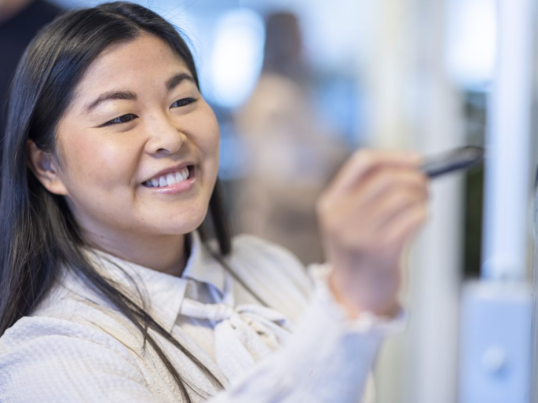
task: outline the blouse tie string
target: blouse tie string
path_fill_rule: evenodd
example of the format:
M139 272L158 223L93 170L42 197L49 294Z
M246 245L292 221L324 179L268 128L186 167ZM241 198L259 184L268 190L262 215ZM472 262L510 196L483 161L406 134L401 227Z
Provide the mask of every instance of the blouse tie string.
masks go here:
M216 303L206 304L188 298L184 299L179 313L189 317L211 320L214 325L214 343L216 363L230 381L249 370L257 362L273 351L279 348L289 335L291 331L291 323L284 315L272 309L252 304L239 305L234 307L234 299L232 291L232 277L227 273L224 290L222 297L216 289L210 286L210 290Z

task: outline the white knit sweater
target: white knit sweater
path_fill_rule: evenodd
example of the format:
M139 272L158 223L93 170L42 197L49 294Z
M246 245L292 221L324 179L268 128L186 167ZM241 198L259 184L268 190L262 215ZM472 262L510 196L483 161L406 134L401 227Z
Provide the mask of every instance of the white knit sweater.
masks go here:
M273 402L349 402L372 401L371 384L363 400L366 383L378 350L386 334L402 327L402 318L387 322L372 315L364 315L356 321L348 321L342 309L335 303L323 280L327 266L310 266L311 279L296 258L284 249L255 237L243 235L234 239L232 255L227 260L237 276L270 307L265 307L211 257L194 232L191 253L182 278L170 276L97 251L89 252L98 269L140 303L145 303L146 310L213 374L226 389L223 390L182 352L158 334L151 332L182 377L192 402L232 403ZM53 291L31 316L22 318L0 338L0 403L137 402L149 403L182 401L181 394L161 361L130 322L74 275L64 269L65 274Z

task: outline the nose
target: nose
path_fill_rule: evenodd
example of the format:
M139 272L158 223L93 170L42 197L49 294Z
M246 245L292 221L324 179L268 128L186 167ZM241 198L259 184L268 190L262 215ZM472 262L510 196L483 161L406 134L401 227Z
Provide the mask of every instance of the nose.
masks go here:
M163 113L148 120L147 129L149 135L149 139L146 144L146 151L150 154L174 154L178 152L186 141L187 137L176 122L170 117Z

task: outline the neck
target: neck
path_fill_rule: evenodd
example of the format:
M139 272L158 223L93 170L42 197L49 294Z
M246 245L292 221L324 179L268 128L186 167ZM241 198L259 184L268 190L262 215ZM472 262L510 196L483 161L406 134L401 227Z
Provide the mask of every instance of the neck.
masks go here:
M189 251L186 247L186 235L182 234L176 235L165 235L140 237L127 234L115 234L108 232L104 236L102 232L97 235L95 232L85 231L85 238L90 246L125 260L160 272L179 277L183 273L186 263Z

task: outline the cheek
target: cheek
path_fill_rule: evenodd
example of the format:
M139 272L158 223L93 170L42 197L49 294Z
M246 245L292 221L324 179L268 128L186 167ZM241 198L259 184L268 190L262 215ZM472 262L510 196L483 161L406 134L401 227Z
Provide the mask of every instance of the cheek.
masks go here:
M219 149L220 137L217 124L209 126L207 126L205 132L204 130L205 135L200 141L200 147L204 155L205 163L204 163L206 171L209 173L208 179L214 184L218 174L219 164Z
M101 190L110 191L116 188L120 182L128 183L137 164L133 156L136 152L134 144L90 135L81 134L75 136L67 142L63 142L62 149L63 158L66 168L68 181L72 188L82 188L82 192L100 193Z
M200 141L200 146L206 156L213 158L211 159L217 158L217 163L218 161L219 149L220 137L218 133L206 131L207 135L203 137Z
M208 105L204 115L198 118L197 120L199 127L197 139L199 146L206 156L216 157L218 163L218 158L220 138L220 133L218 123L215 116Z

